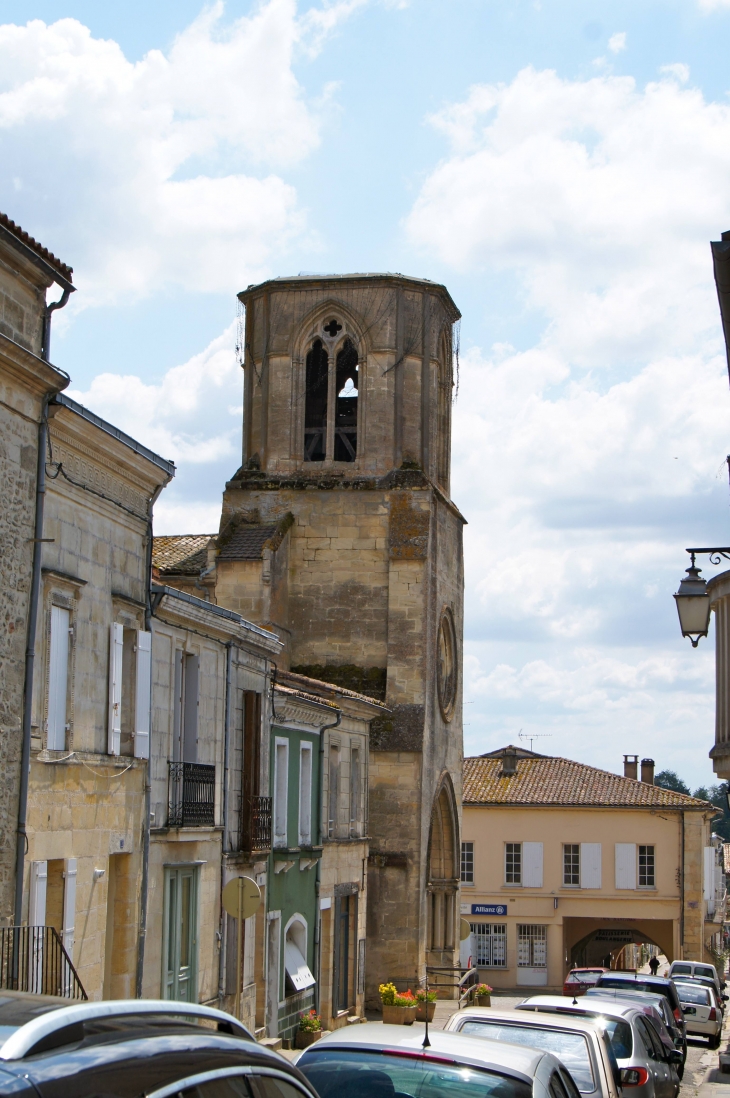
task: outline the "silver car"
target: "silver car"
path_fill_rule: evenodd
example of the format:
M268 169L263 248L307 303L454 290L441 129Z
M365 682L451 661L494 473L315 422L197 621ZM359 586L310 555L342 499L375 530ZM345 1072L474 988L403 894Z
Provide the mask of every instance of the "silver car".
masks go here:
M333 1031L305 1050L297 1060L297 1066L322 1098L462 1098L580 1098L575 1083L558 1058L544 1051L433 1030L429 1034L430 1044L424 1048L425 1030L405 1030L402 1026L369 1024Z
M688 1034L708 1037L710 1049L717 1049L720 1044L723 1020L722 1012L713 987L705 986L698 983L682 983L678 978L675 983L685 1019Z
M682 1054L682 1063L677 1070L681 1080L687 1053L686 1039L684 1028L680 1028L666 997L662 995L653 995L647 992L608 988L587 990L585 998L590 1000L596 998L612 1000L621 1000L633 1002L639 1009L647 1010L654 1007L661 1017L667 1030L672 1037L674 1045Z
M659 1013L654 1007L643 1008L637 1004L610 998L602 1001L597 997L584 997L575 1006L571 997L539 995L527 999L516 1009L592 1018L599 1021L610 1039L620 1069L623 1089L629 1089L635 1098L677 1098L681 1086L678 1070L682 1063L682 1053L678 1050Z
M621 1087L619 1068L608 1036L595 1021L585 1018L539 1015L526 1011L511 1010L502 1011L491 1008L469 1007L452 1015L445 1026L447 1031L476 1036L486 1040L495 1040L531 1046L558 1056L573 1078L583 1098L619 1098Z

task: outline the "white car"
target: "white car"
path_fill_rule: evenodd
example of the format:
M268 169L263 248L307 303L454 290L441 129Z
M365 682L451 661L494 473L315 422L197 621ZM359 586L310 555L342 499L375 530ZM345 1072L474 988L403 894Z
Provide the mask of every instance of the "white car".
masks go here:
M719 999L726 985L725 981L719 976L714 965L703 963L687 961L673 961L670 966L667 975L676 982L684 977L690 977L713 981Z
M674 980L684 1016L688 1035L708 1036L710 1048L717 1049L720 1044L723 1020L722 1012L713 987L692 983L683 983L678 979Z
M407 1030L400 1026L370 1024L333 1031L305 1050L296 1061L297 1066L322 1098L445 1098L580 1098L575 1082L558 1058L545 1051L434 1030L429 1033L429 1044L424 1048L425 1030Z
M618 1064L609 1038L599 1024L589 1019L532 1013L528 1011L501 1011L490 1008L470 1007L452 1014L444 1029L492 1041L496 1040L538 1048L558 1056L573 1078L583 1098L620 1098L621 1084Z

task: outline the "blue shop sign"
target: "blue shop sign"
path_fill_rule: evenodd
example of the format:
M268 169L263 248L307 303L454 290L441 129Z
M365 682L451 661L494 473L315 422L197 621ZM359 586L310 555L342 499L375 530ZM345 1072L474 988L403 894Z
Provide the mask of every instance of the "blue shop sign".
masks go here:
M503 916L507 914L507 906L499 904L471 904L471 915L486 915Z

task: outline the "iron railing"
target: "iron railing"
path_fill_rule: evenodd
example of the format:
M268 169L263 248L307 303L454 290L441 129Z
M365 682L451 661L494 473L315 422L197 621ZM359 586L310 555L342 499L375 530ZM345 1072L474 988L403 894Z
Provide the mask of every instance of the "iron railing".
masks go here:
M213 826L215 822L215 765L185 762L169 762L169 798L168 827L184 827Z
M256 851L267 850L271 848L272 821L272 797L252 796L248 800L248 804L244 805L242 814L241 847L243 851Z
M55 927L39 926L12 926L0 928L0 988L38 994L46 994L73 999L88 999L85 990Z

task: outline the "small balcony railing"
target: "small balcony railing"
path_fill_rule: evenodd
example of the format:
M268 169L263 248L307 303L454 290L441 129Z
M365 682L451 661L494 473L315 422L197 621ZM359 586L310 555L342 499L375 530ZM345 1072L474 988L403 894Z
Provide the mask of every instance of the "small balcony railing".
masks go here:
M243 805L241 837L241 848L245 851L256 851L267 850L271 848L272 821L272 798L261 796L253 796L247 799L248 803Z
M87 994L55 927L37 926L11 926L0 928L0 988L36 994L45 994L74 999L87 1000Z
M169 762L169 796L168 827L187 827L213 826L215 822L215 765L185 762Z

